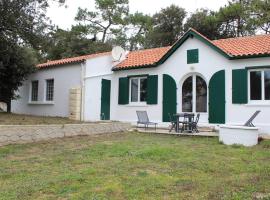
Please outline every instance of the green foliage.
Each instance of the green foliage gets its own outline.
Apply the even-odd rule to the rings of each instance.
[[[175,5],[172,5],[168,7],[163,9],[152,17],[153,23],[153,27],[152,29],[147,35],[145,43],[145,46],[150,47],[160,47],[172,45],[184,32],[184,22],[183,22],[186,16],[186,11],[182,8]]]
[[[251,9],[251,20],[255,27],[259,28],[260,29],[266,33],[264,34],[269,34],[270,32],[270,1],[268,0],[252,0]]]
[[[124,23],[124,19],[128,14],[129,11],[128,0],[95,0],[96,10],[97,11],[89,11],[86,9],[79,8],[78,11],[77,15],[75,19],[80,22],[83,22],[88,24],[87,28],[88,27],[91,34],[96,35],[100,33],[102,36],[101,42],[104,43],[108,37],[112,32],[113,26],[118,25],[123,25]]]
[[[210,39],[216,39],[220,38],[220,34],[218,30],[221,23],[218,20],[216,16],[215,12],[205,9],[200,9],[202,10],[198,10],[190,16],[187,20],[185,24],[185,30],[186,32],[189,28],[193,28],[205,36]]]
[[[16,91],[29,74],[33,72],[35,68],[35,64],[37,63],[36,52],[31,49],[26,47],[22,47],[16,44],[11,44],[6,42],[2,40],[0,43],[0,51],[1,49],[0,58],[0,100],[8,104],[8,111],[10,111],[10,104],[11,100],[17,98],[15,91]]]
[[[45,14],[48,6],[48,0],[42,0],[37,1],[33,0],[7,1],[0,1],[0,101],[6,102],[8,106],[8,111],[10,111],[10,107],[11,99],[16,98],[15,92],[29,74],[29,73],[33,72],[35,64],[38,63],[36,59],[38,56],[37,52],[41,52],[44,50],[43,46],[47,38],[46,31],[53,27],[50,26]],[[59,1],[62,3],[65,1],[61,0]]]
[[[113,45],[119,45],[131,51],[139,49],[143,47],[144,46],[146,34],[149,32],[152,27],[152,20],[151,16],[141,13],[137,12],[133,14],[129,14],[124,20],[124,25],[120,27],[122,28],[116,29],[115,28],[113,32],[114,37],[109,40],[108,42]]]
[[[86,26],[78,25],[77,26],[73,26],[71,30],[70,31],[66,31],[61,29],[57,29],[55,32],[51,33],[52,37],[51,35],[50,47],[48,50],[46,58],[50,60],[60,59],[62,58],[78,56],[95,53],[109,51],[111,50],[111,46],[109,44],[96,41],[96,38],[89,39],[87,36],[88,34],[88,30]]]
[[[221,8],[217,14],[218,21],[221,22],[221,26],[219,27],[219,31],[222,38],[235,37],[251,35],[255,34],[256,27],[251,23],[250,16],[250,10],[251,0],[241,1],[243,0],[232,0],[234,1],[230,1],[228,6],[225,6]]]

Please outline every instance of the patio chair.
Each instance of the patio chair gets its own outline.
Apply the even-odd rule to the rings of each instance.
[[[181,133],[183,133],[185,131],[192,132],[193,130],[194,116],[196,115],[188,113],[184,113],[184,118],[183,122],[180,122],[183,124],[181,129]]]
[[[139,124],[143,124],[145,128],[145,130],[147,129],[149,125],[154,125],[155,127],[155,132],[156,130],[157,123],[153,122],[150,122],[148,116],[147,112],[145,111],[136,111],[138,119],[137,123],[137,127],[139,127]]]
[[[168,113],[169,119],[171,123],[171,127],[169,131],[170,133],[173,129],[177,130],[176,129],[177,122],[170,113]]]
[[[195,122],[194,120],[191,124],[192,128],[192,131],[196,131],[194,132],[199,133],[198,127],[198,123],[200,118],[200,113],[198,113],[196,117]]]
[[[253,123],[253,121],[261,111],[259,110],[257,110],[250,118],[244,125],[245,126],[251,127],[255,127]]]

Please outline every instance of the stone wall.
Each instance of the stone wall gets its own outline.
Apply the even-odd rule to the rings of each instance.
[[[57,138],[69,137],[74,136],[85,136],[89,135],[110,133],[117,132],[127,131],[131,128],[131,124],[118,122],[114,122],[112,123],[94,123],[76,124],[54,125],[0,125],[0,146],[11,144],[28,143]]]
[[[69,90],[69,118],[73,120],[80,120],[81,118],[80,113],[81,115],[81,88],[73,88]]]

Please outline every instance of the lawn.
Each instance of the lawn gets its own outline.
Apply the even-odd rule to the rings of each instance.
[[[68,138],[33,144],[21,145],[13,145],[0,148],[0,199],[135,199],[239,199],[251,199],[257,195],[270,195],[270,141],[264,141],[258,146],[251,148],[246,148],[238,146],[226,146],[218,143],[218,138],[185,137],[151,134],[135,133],[125,133],[101,135],[97,136]]]
[[[0,111],[0,125],[24,125],[43,124],[69,124],[80,123],[79,121],[69,120],[71,119],[60,117],[47,117],[39,116],[25,115],[9,113],[1,113]]]

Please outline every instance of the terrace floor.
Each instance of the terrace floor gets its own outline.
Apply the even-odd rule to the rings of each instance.
[[[169,130],[167,129],[159,129],[155,130],[151,128],[145,130],[144,128],[136,128],[135,130],[139,131],[137,132],[145,133],[149,133],[166,134],[171,135],[188,136],[200,136],[204,137],[202,136],[209,137],[218,137],[218,132],[213,131],[209,129],[198,130],[201,132],[197,133],[186,133],[188,132],[180,133],[176,133],[175,131],[169,132]]]

